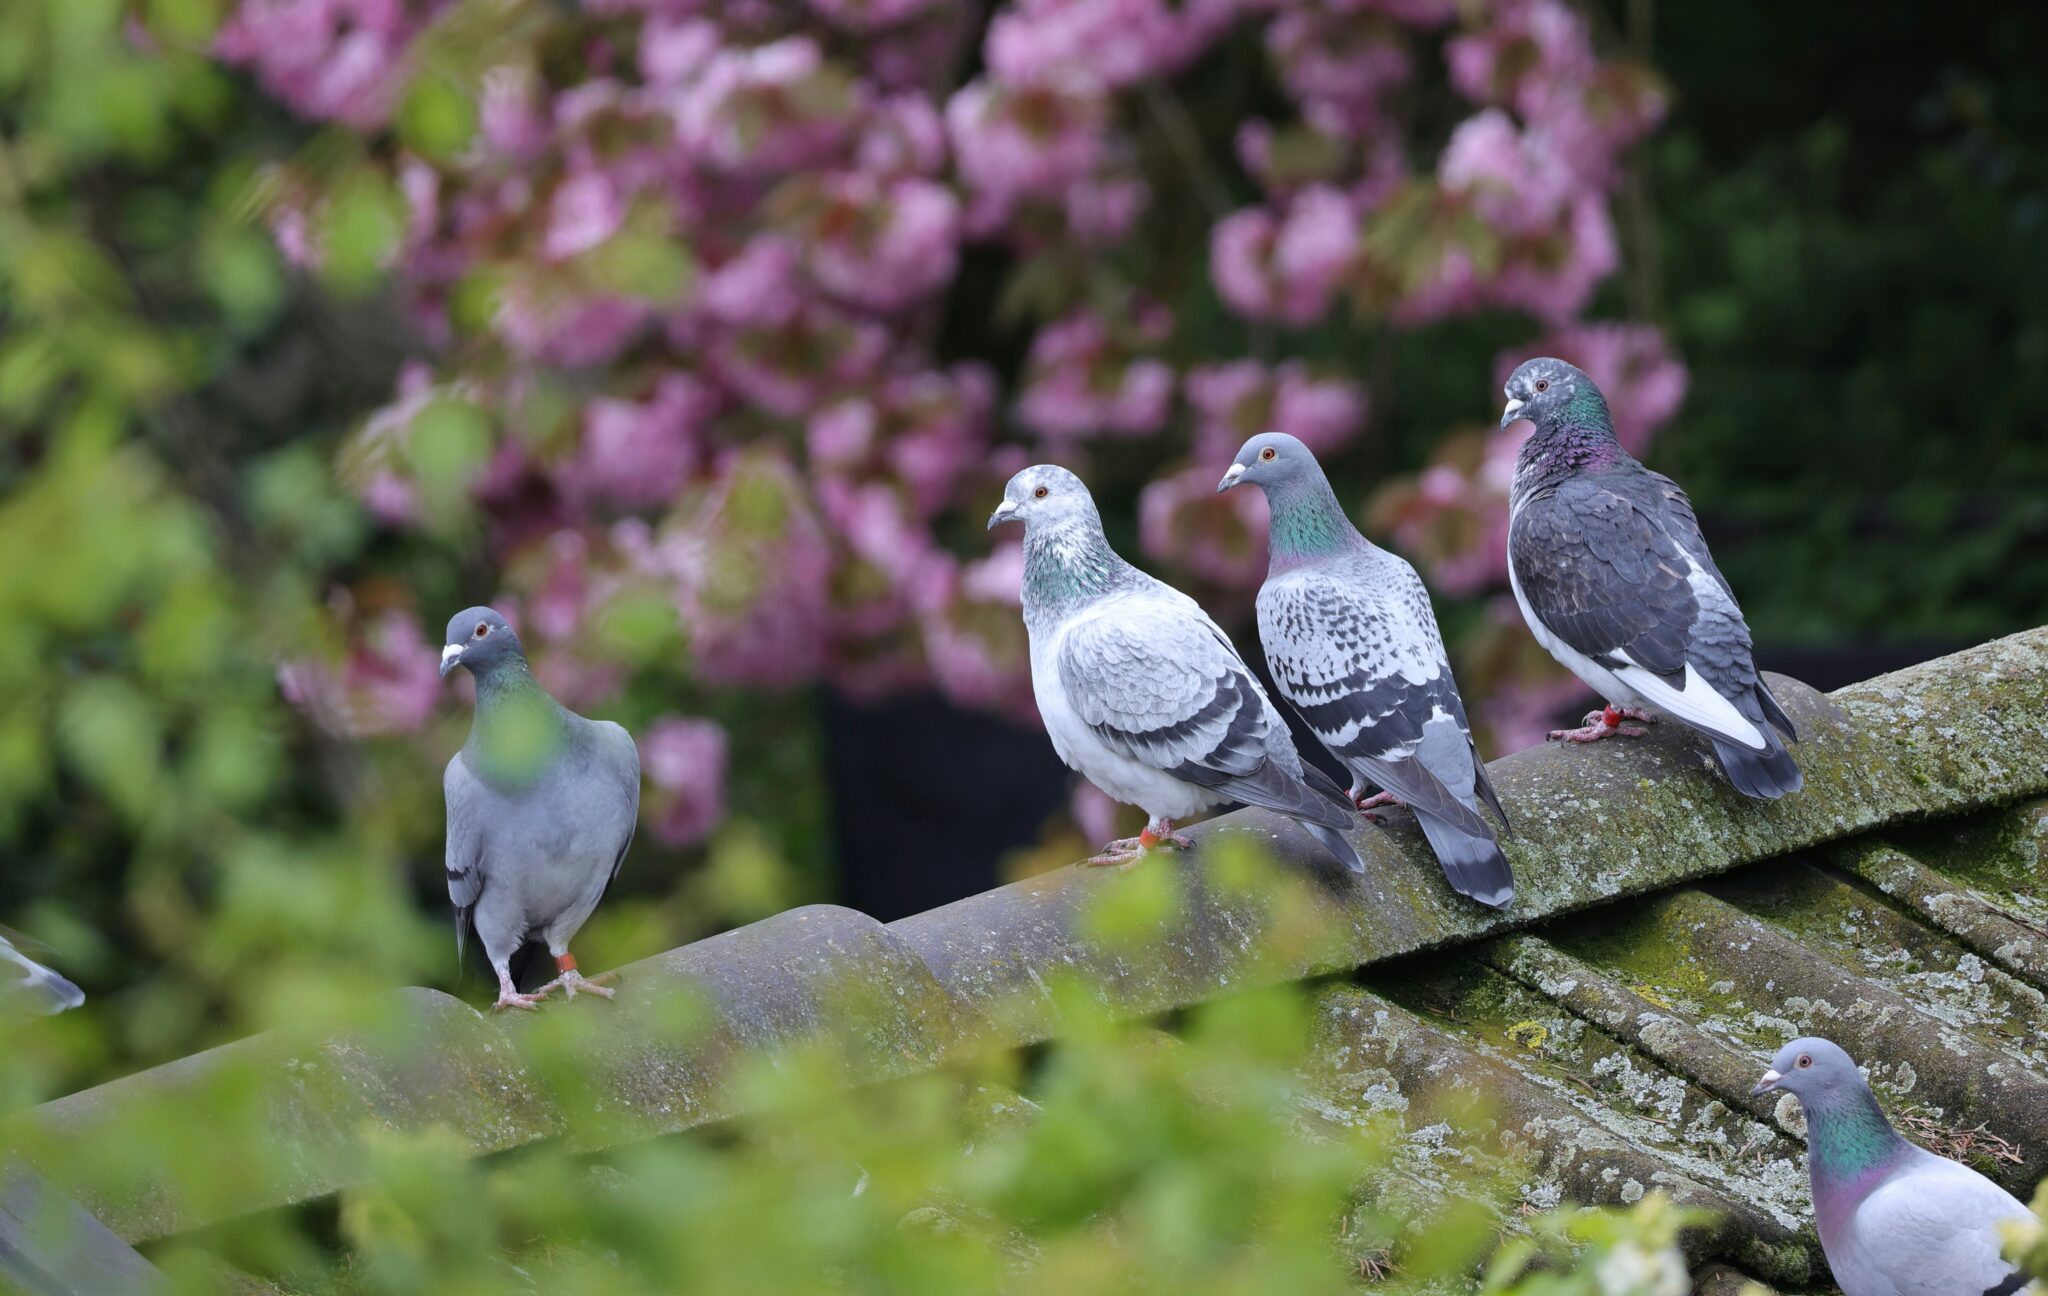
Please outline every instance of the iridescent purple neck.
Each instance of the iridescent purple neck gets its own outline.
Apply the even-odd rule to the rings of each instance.
[[[1519,451],[1513,488],[1514,499],[1519,500],[1538,490],[1580,475],[1599,473],[1632,461],[1605,422],[1604,416],[1598,422],[1581,422],[1569,417],[1569,411],[1547,425],[1540,424]]]

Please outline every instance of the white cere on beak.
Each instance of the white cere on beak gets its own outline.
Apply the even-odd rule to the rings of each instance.
[[[452,643],[445,646],[441,655],[440,662],[444,670],[460,656],[465,645]]]
[[[1233,481],[1242,476],[1246,469],[1244,464],[1233,463],[1226,472],[1225,479]]]
[[[1503,417],[1508,418],[1513,416],[1524,404],[1523,400],[1516,398],[1509,398],[1504,406]]]

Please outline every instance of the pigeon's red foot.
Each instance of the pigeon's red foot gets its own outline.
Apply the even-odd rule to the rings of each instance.
[[[580,994],[591,994],[609,1000],[617,993],[605,983],[615,978],[617,974],[611,971],[588,979],[572,968],[565,971],[555,980],[542,987],[537,993],[544,994],[558,988],[562,990],[566,998],[571,999]]]
[[[1163,846],[1178,850],[1192,850],[1194,845],[1193,841],[1182,834],[1174,833],[1171,820],[1160,819],[1146,826],[1137,839],[1141,850],[1148,851]]]
[[[1147,853],[1162,847],[1179,850],[1190,850],[1195,845],[1190,838],[1172,831],[1171,820],[1153,820],[1136,838],[1119,839],[1105,845],[1101,852],[1082,862],[1087,867],[1124,867],[1136,862]]]
[[[1584,715],[1581,728],[1553,730],[1548,735],[1549,740],[1582,743],[1600,741],[1611,737],[1638,738],[1646,736],[1647,729],[1624,724],[1623,721],[1638,721],[1644,724],[1656,723],[1654,717],[1639,709],[1609,706]]]
[[[615,971],[588,978],[581,975],[573,953],[564,953],[555,957],[559,975],[555,980],[540,988],[537,994],[544,995],[560,987],[566,998],[572,999],[579,994],[591,994],[610,1000],[616,992],[604,985],[618,976]]]
[[[1097,854],[1082,861],[1083,867],[1124,867],[1137,862],[1141,855],[1142,848],[1139,838],[1124,838],[1107,843]]]
[[[1385,824],[1387,816],[1373,812],[1380,807],[1391,807],[1400,808],[1405,805],[1391,793],[1383,790],[1368,797],[1362,795],[1354,789],[1350,795],[1356,807],[1367,821],[1376,824]]]

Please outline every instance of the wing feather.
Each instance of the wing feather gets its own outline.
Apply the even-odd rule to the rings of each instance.
[[[1257,680],[1219,629],[1188,600],[1185,605],[1157,597],[1134,596],[1119,601],[1110,614],[1092,616],[1076,624],[1062,638],[1056,663],[1061,683],[1078,717],[1113,751],[1126,758],[1238,800],[1340,830],[1350,825],[1350,815],[1306,785],[1289,746],[1278,760],[1275,745],[1290,742]]]

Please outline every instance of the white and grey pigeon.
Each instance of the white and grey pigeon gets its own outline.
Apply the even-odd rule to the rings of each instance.
[[[1363,873],[1363,862],[1344,834],[1354,814],[1335,782],[1303,765],[1282,719],[1226,635],[1192,599],[1123,561],[1108,545],[1094,501],[1079,478],[1061,467],[1038,464],[1012,476],[988,526],[1021,520],[1025,527],[1022,597],[1036,702],[1057,754],[1112,799],[1144,809],[1150,820],[1140,837],[1111,844],[1090,863],[1122,863],[1161,843],[1185,849],[1190,843],[1173,832],[1174,821],[1232,800],[1272,810],[1295,819],[1349,869]]]
[[[1845,1296],[2010,1296],[2026,1287],[2027,1276],[2001,1256],[2000,1220],[2032,1218],[2027,1206],[1976,1171],[1914,1145],[1895,1132],[1851,1057],[1831,1041],[1811,1037],[1794,1040],[1779,1051],[1753,1092],[1787,1091],[1797,1097],[1807,1125],[1808,1165],[1817,1229],[1830,1267]]]
[[[1647,707],[1707,734],[1731,783],[1747,796],[1770,800],[1801,789],[1803,776],[1776,731],[1796,742],[1796,729],[1755,668],[1749,630],[1727,582],[1709,553],[1688,498],[1673,481],[1642,466],[1617,441],[1603,395],[1584,372],[1560,360],[1540,357],[1522,364],[1507,381],[1501,427],[1526,418],[1536,429],[1519,453],[1510,499],[1509,574],[1517,602],[1536,640],[1609,703],[1577,729],[1554,731],[1551,736],[1581,743],[1645,732],[1623,721],[1651,719]]]
[[[600,978],[582,978],[568,945],[615,879],[635,833],[640,790],[639,754],[630,734],[613,722],[588,720],[560,706],[534,679],[514,629],[492,608],[474,607],[457,614],[449,624],[440,667],[443,678],[458,666],[467,667],[476,681],[477,707],[469,740],[447,765],[443,784],[448,815],[446,870],[460,956],[472,924],[499,980],[496,1008],[533,1008],[553,990],[613,995]],[[512,958],[529,939],[544,942],[558,969],[558,978],[532,993],[518,993],[509,970]]]
[[[81,1005],[86,998],[78,986],[56,972],[23,954],[9,937],[15,935],[0,928],[0,1005],[46,1015],[62,1012]]]
[[[1269,572],[1256,601],[1261,640],[1276,688],[1354,778],[1349,794],[1362,810],[1388,803],[1410,806],[1453,889],[1485,905],[1503,907],[1513,898],[1514,879],[1491,826],[1479,810],[1482,797],[1505,826],[1507,819],[1478,754],[1427,591],[1409,563],[1365,539],[1349,521],[1311,450],[1292,435],[1271,431],[1248,439],[1219,484],[1218,492],[1249,484],[1262,488],[1270,503]],[[1364,798],[1367,783],[1383,789],[1376,797]]]

